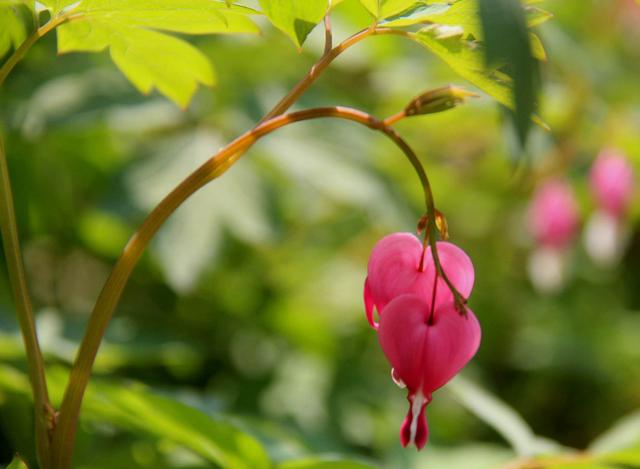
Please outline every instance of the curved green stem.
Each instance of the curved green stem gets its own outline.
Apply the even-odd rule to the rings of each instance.
[[[272,108],[263,118],[261,122],[268,120],[287,111],[297,100],[317,79],[322,73],[341,53],[369,36],[382,35],[396,35],[407,36],[409,33],[400,30],[396,30],[389,28],[368,28],[353,35],[325,53],[316,64],[312,66],[305,76]]]
[[[0,68],[0,87],[9,74],[17,64],[26,54],[33,45],[41,38],[50,32],[58,26],[68,20],[68,15],[60,15],[62,16],[52,18],[48,23],[34,30],[32,34],[28,36],[24,42],[20,45]]]
[[[343,107],[332,107],[306,110],[279,116],[267,121],[239,137],[221,150],[192,173],[158,204],[131,238],[113,269],[97,301],[75,360],[60,410],[60,414],[52,445],[52,460],[55,468],[70,468],[72,452],[82,399],[90,377],[92,367],[103,336],[124,289],[127,281],[143,252],[159,228],[176,209],[195,192],[209,182],[223,174],[240,156],[260,138],[284,126],[295,122],[312,119],[330,117],[353,121],[385,134],[400,148],[416,170],[424,188],[427,207],[434,206],[428,178],[417,156],[405,141],[392,129],[381,120],[361,111]]]
[[[40,464],[43,468],[48,468],[50,444],[49,435],[51,422],[53,422],[53,409],[50,403],[44,371],[44,363],[37,336],[34,317],[21,253],[8,167],[2,139],[0,137],[0,225],[6,262],[20,327],[26,353],[29,377],[34,400],[35,418],[36,446],[37,453]]]
[[[443,279],[453,295],[457,309],[463,314],[465,310],[466,299],[458,291],[450,280],[442,267],[437,249],[437,241],[438,233],[435,204],[430,183],[425,171],[417,156],[410,146],[406,143],[388,123],[391,121],[395,122],[399,120],[395,115],[381,122],[383,126],[379,129],[383,132],[397,144],[403,151],[414,167],[419,177],[424,190],[426,211],[428,215],[427,228],[425,238],[430,247],[437,274]]]

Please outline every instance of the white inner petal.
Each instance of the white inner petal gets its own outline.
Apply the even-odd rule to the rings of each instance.
[[[410,427],[410,442],[415,443],[415,439],[417,431],[418,420],[422,406],[425,401],[425,397],[421,392],[417,392],[413,398],[411,410],[412,414],[412,421]]]
[[[396,385],[402,389],[406,388],[406,385],[398,375],[397,376],[394,368],[392,368],[391,371],[391,375],[392,379]]]
[[[611,267],[617,264],[621,258],[627,245],[629,236],[628,229],[624,226],[622,221],[604,212],[596,212],[589,220],[585,228],[583,238],[586,251],[595,262],[602,267]]]

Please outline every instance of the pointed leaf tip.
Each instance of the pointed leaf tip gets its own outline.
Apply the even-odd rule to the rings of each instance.
[[[286,34],[294,43],[300,49],[309,34],[324,17],[329,7],[329,2],[326,0],[305,0],[304,2],[297,0],[258,0],[263,11],[272,24]]]

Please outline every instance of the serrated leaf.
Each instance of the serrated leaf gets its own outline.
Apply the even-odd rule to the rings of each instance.
[[[323,18],[327,11],[329,6],[329,0],[307,0],[303,1],[295,0],[259,0],[262,9],[273,25],[289,36],[297,47],[301,47],[308,35]]]
[[[362,462],[332,457],[323,458],[321,457],[316,457],[314,458],[307,458],[299,460],[285,461],[277,465],[277,469],[374,469],[376,467]]]
[[[180,0],[144,0],[133,2],[106,0],[85,0],[73,11],[72,20],[58,27],[58,52],[63,53],[76,51],[97,52],[108,49],[113,61],[123,73],[141,92],[146,94],[156,89],[182,107],[186,107],[196,90],[199,84],[214,85],[215,77],[212,65],[202,53],[185,41],[155,30],[192,34],[235,33],[256,33],[257,28],[247,15],[255,12],[251,9],[236,6],[228,7],[223,1],[201,0],[191,0],[187,3]]]
[[[385,18],[399,13],[408,9],[417,3],[416,0],[381,0],[380,11],[380,18]]]
[[[547,11],[540,8],[531,6],[525,7],[525,11],[527,15],[527,23],[529,27],[534,27],[539,25],[553,18],[553,14]]]
[[[96,19],[89,22],[71,22],[63,26],[58,33],[58,49],[60,53],[79,51],[97,52],[108,48],[112,59],[125,76],[144,94],[150,93],[154,88],[182,107],[186,106],[195,92],[199,83],[210,86],[214,84],[214,72],[211,64],[203,54],[185,41],[154,31],[136,28],[110,21]]]
[[[459,26],[464,30],[464,34],[472,36],[476,39],[482,39],[483,33],[480,19],[478,14],[479,10],[478,0],[459,0],[454,3],[441,2],[433,3],[420,2],[414,6],[395,16],[390,16],[380,24],[386,27],[405,27],[423,23],[434,23],[442,25]],[[527,14],[527,23],[529,27],[537,26],[553,17],[552,13],[536,7],[526,6],[525,10]]]
[[[547,57],[546,52],[542,43],[538,35],[530,32],[529,35],[531,51],[533,57],[540,61],[545,62],[547,61]]]
[[[512,89],[512,80],[506,75],[497,71],[486,69],[484,54],[481,44],[461,37],[450,37],[440,38],[438,28],[428,27],[411,36],[411,37],[442,59],[446,63],[458,74],[507,107],[513,108]]]
[[[381,0],[360,0],[360,2],[365,9],[373,16],[377,19],[379,15],[380,1]]]
[[[394,15],[403,11],[418,3],[416,0],[360,0],[360,2],[369,13],[376,18],[385,18]]]
[[[260,32],[248,15],[258,13],[250,8],[234,5],[229,7],[223,1],[211,0],[190,0],[186,2],[182,0],[141,0],[132,2],[113,0],[83,0],[78,7],[74,9],[74,17],[90,21],[94,19],[108,20],[141,28],[150,28],[173,32],[189,34],[251,33]]]

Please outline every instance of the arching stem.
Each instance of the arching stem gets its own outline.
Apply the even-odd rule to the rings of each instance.
[[[20,45],[0,68],[0,87],[18,62],[19,63],[33,45],[41,38],[69,19],[69,13],[52,18],[48,23],[34,30],[32,34],[27,37],[24,42]]]
[[[424,189],[427,208],[434,206],[428,178],[417,156],[406,142],[392,129],[381,120],[361,111],[343,107],[331,107],[306,110],[279,116],[269,120],[242,135],[221,150],[192,173],[158,204],[127,243],[123,253],[115,265],[97,301],[75,360],[63,400],[52,446],[53,465],[57,468],[69,468],[82,399],[90,377],[92,367],[103,336],[124,289],[128,279],[146,247],[160,227],[175,210],[190,196],[209,182],[223,174],[244,152],[262,137],[282,127],[299,121],[330,117],[353,121],[385,134],[400,148],[416,170]]]

